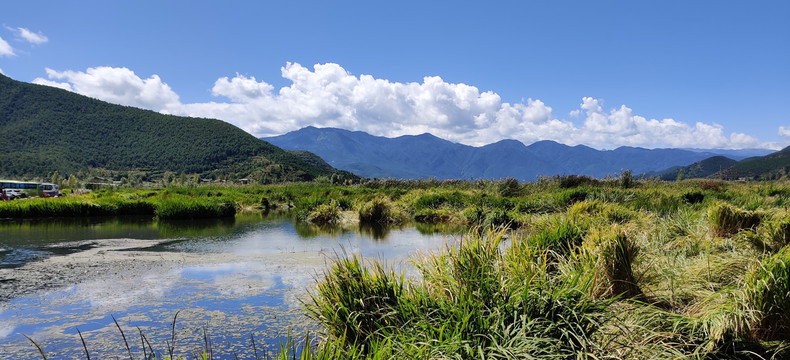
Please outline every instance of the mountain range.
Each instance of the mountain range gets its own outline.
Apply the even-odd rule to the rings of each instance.
[[[259,139],[224,121],[166,115],[151,111],[111,104],[57,88],[20,82],[0,74],[0,177],[15,178],[46,178],[56,171],[62,176],[95,170],[104,172],[161,176],[164,172],[196,174],[206,177],[238,179],[245,177],[264,182],[310,180],[318,176],[331,176],[338,173],[343,177],[353,177],[352,173],[340,173],[315,155],[302,151],[286,151]]]
[[[570,146],[546,140],[527,145],[515,140],[505,140],[479,147],[475,147],[451,142],[430,134],[410,135],[393,138],[374,136],[364,132],[330,128],[307,127],[287,134],[262,139],[285,149],[309,151],[318,155],[335,168],[349,171],[364,177],[417,179],[422,178],[455,179],[500,178],[512,177],[522,181],[535,181],[541,176],[568,174],[602,177],[619,174],[623,170],[629,169],[635,174],[657,172],[671,168],[685,166],[711,157],[724,155],[735,160],[770,154],[772,150],[762,149],[728,150],[702,149],[648,149],[624,146],[611,150],[598,150],[582,145]]]

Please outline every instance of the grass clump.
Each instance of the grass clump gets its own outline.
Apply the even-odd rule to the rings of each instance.
[[[566,256],[574,249],[582,244],[583,240],[583,232],[576,224],[570,221],[559,221],[528,239],[529,245],[535,248],[548,250],[555,254]]]
[[[399,223],[404,220],[404,216],[398,211],[397,211],[392,203],[386,200],[376,198],[361,205],[358,212],[360,222],[364,224],[390,224]]]
[[[403,276],[384,270],[377,262],[366,268],[357,257],[336,260],[317,286],[307,306],[310,316],[327,329],[328,343],[343,343],[348,358],[390,354],[396,358],[542,358],[546,356],[566,358],[585,352],[593,353],[598,349],[593,337],[603,321],[603,314],[608,302],[591,299],[573,281],[550,281],[545,261],[545,251],[531,249],[523,240],[513,240],[519,243],[503,251],[504,231],[471,231],[455,245],[449,245],[443,252],[428,254],[414,261],[423,276],[420,280],[406,281]]]
[[[782,215],[777,216],[767,221],[764,221],[757,233],[756,240],[762,243],[762,245],[771,250],[776,251],[790,244],[790,217],[787,213]]]
[[[307,308],[310,316],[326,327],[330,336],[336,339],[342,339],[345,345],[362,344],[370,341],[374,337],[402,325],[409,314],[410,306],[401,302],[408,301],[406,294],[407,288],[402,276],[397,276],[387,271],[378,263],[374,262],[372,268],[368,268],[358,256],[354,255],[335,261],[323,280],[318,284],[312,297],[312,305]]]
[[[757,212],[744,210],[726,203],[715,203],[708,211],[708,218],[715,235],[723,237],[733,235],[742,230],[755,228],[760,222],[762,218],[761,214]]]
[[[746,276],[744,282],[748,302],[751,308],[757,311],[759,320],[754,325],[753,332],[755,337],[766,340],[790,340],[790,247],[784,247],[776,254],[766,258],[758,264]]]
[[[606,298],[638,298],[642,297],[642,291],[638,284],[638,278],[635,273],[634,266],[639,257],[640,249],[621,227],[615,226],[608,230],[599,230],[593,233],[587,241],[587,250],[595,261],[593,271],[595,278],[594,296]]]
[[[335,201],[331,201],[328,203],[320,204],[313,210],[307,215],[307,221],[314,224],[321,225],[332,224],[336,224],[340,221],[341,217],[341,213],[340,209],[338,205]]]

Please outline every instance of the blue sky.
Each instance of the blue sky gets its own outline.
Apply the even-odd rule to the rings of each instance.
[[[0,71],[17,80],[57,86],[112,102],[176,114],[220,118],[259,136],[275,135],[310,125],[339,127],[389,136],[427,132],[455,141],[477,146],[510,137],[528,143],[545,139],[606,149],[624,145],[651,147],[782,147],[790,144],[790,20],[790,1],[735,2],[648,1],[514,1],[510,2],[246,1],[216,2],[176,1],[16,1],[0,4]]]

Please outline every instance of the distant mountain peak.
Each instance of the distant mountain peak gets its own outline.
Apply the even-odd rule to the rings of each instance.
[[[264,139],[278,146],[292,150],[307,150],[317,154],[337,168],[350,171],[366,177],[423,178],[454,179],[513,177],[522,181],[535,181],[539,176],[561,174],[574,174],[601,177],[618,174],[624,169],[630,169],[637,174],[664,169],[675,166],[685,166],[718,154],[675,149],[647,149],[635,147],[623,147],[613,150],[602,151],[583,145],[570,146],[551,140],[538,141],[527,146],[518,140],[505,139],[484,146],[476,147],[455,143],[428,133],[401,136],[394,138],[375,136],[363,132],[329,128],[320,129],[311,127],[309,132],[300,130]],[[319,137],[329,133],[342,133],[344,137],[331,136]]]

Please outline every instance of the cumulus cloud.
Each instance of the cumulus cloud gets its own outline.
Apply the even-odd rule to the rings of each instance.
[[[94,67],[84,72],[74,71],[58,71],[47,68],[46,72],[49,79],[39,78],[34,79],[32,83],[58,87],[117,104],[133,106],[161,111],[167,110],[170,106],[180,106],[178,95],[155,74],[145,80],[138,76],[131,70],[127,68],[101,67]],[[58,82],[53,80],[65,80],[65,82]]]
[[[7,56],[14,56],[15,54],[14,50],[7,41],[6,41],[0,37],[0,57]]]
[[[781,136],[786,137],[790,137],[790,127],[780,126],[778,129],[778,134]]]
[[[16,33],[19,38],[29,43],[37,45],[42,44],[48,42],[48,38],[44,34],[40,32],[36,33],[26,28],[19,27],[17,28],[6,27],[7,29]]]
[[[660,147],[737,148],[760,146],[758,138],[742,133],[726,133],[722,125],[702,123],[689,124],[671,119],[649,119],[638,115],[624,104],[605,112],[602,99],[583,97],[579,109],[570,112],[570,116],[581,118],[578,124],[554,116],[551,107],[536,98],[516,103],[504,102],[498,94],[461,83],[449,83],[437,76],[427,76],[420,82],[399,83],[366,75],[355,76],[336,63],[316,64],[311,69],[296,63],[288,63],[281,69],[282,77],[292,83],[279,89],[254,77],[237,74],[233,78],[223,77],[216,80],[211,90],[217,101],[202,103],[181,103],[177,94],[155,74],[144,80],[127,68],[89,68],[84,72],[47,70],[48,79],[38,78],[34,82],[62,88],[115,103],[136,106],[171,114],[216,118],[229,122],[256,136],[278,135],[307,126],[336,127],[390,137],[428,132],[449,140],[471,145],[481,145],[504,139],[517,139],[527,144],[541,140],[553,140],[570,145],[581,144],[599,148],[612,148],[624,145],[653,148]]]

